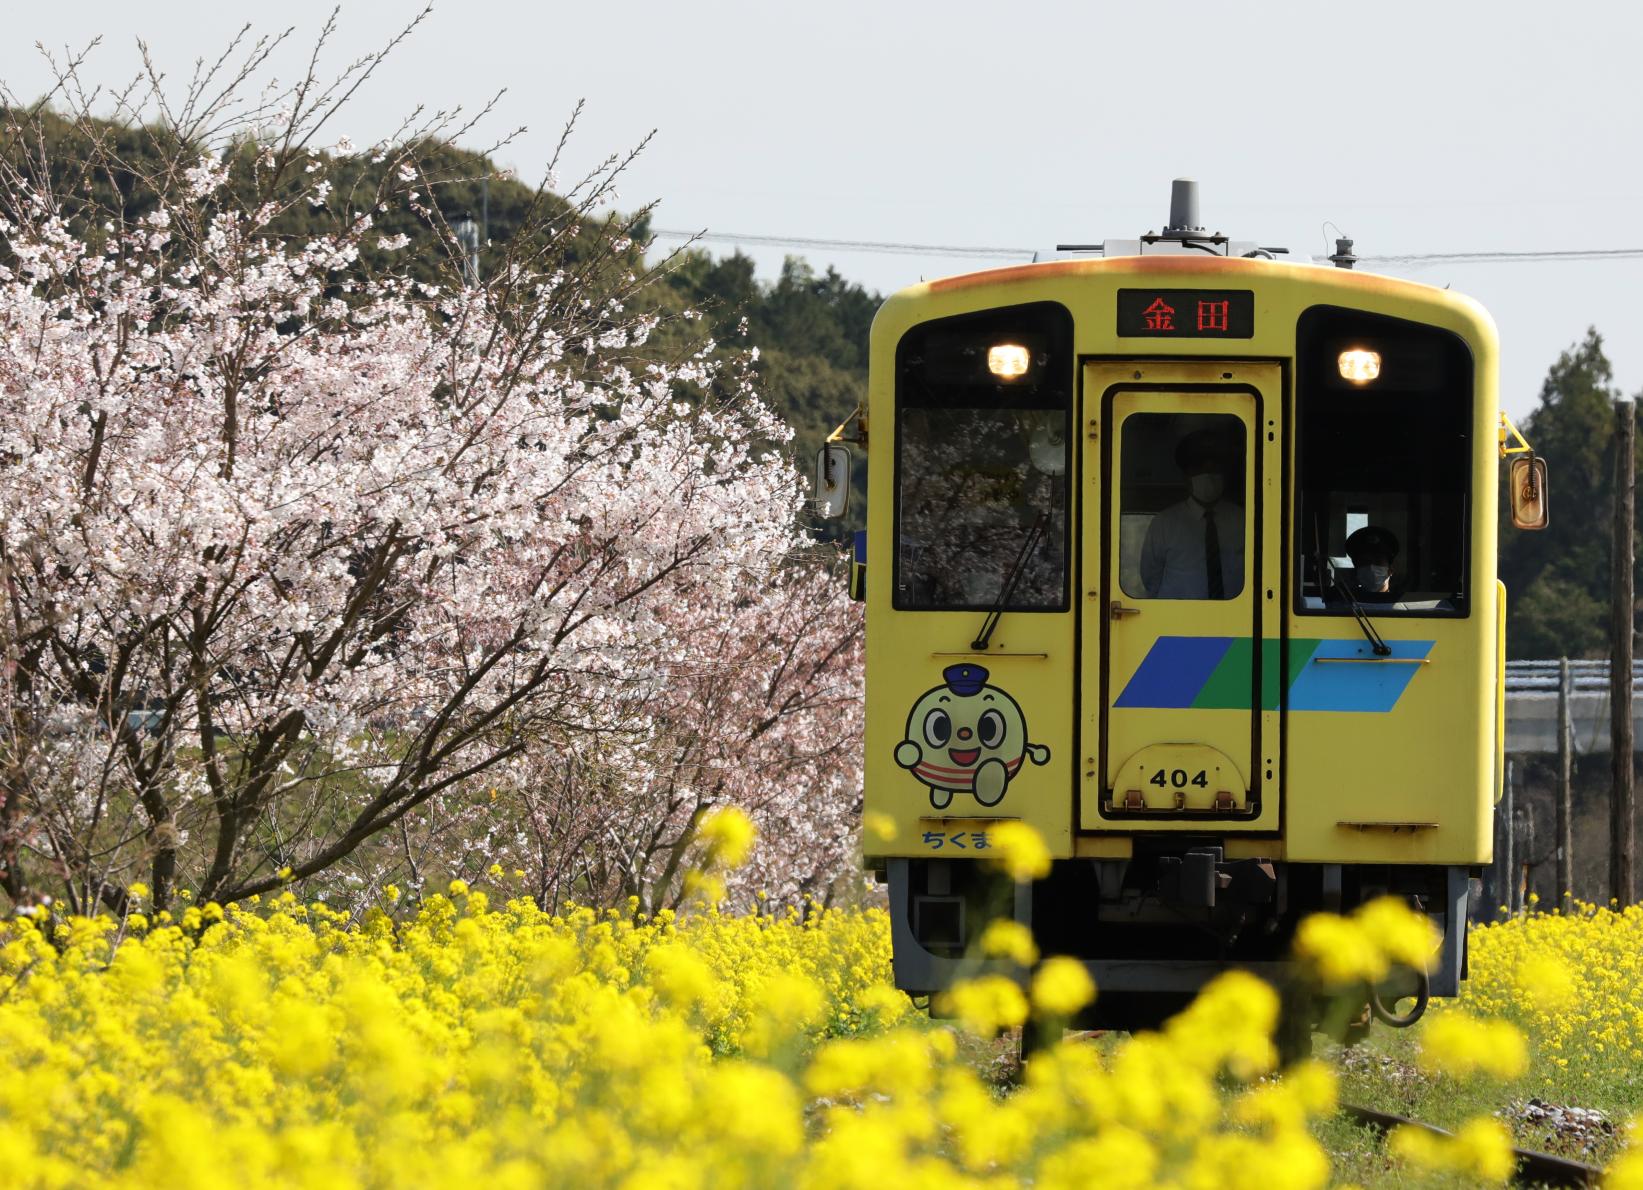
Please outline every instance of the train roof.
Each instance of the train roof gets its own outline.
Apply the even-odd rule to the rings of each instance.
[[[1390,305],[1416,305],[1438,316],[1438,320],[1474,326],[1481,335],[1494,339],[1493,319],[1477,300],[1451,290],[1382,274],[1308,263],[1203,254],[1149,254],[1105,257],[1073,257],[982,270],[919,282],[892,293],[879,312],[879,320],[923,319],[912,310],[932,304],[946,308],[953,299],[967,305],[966,298],[990,298],[982,291],[995,290],[999,305],[1050,297],[1049,292],[1084,278],[1094,282],[1132,277],[1147,283],[1167,282],[1178,287],[1279,289],[1304,290],[1304,304],[1338,304],[1351,307],[1385,308]]]

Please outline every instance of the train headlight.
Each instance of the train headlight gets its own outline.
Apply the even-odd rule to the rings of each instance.
[[[1365,384],[1379,377],[1382,358],[1378,352],[1364,349],[1353,348],[1340,352],[1338,359],[1338,366],[1341,377],[1355,384]]]
[[[1003,379],[1016,379],[1026,374],[1030,364],[1030,354],[1027,347],[1019,344],[1004,343],[991,346],[988,353],[988,368],[993,375]]]

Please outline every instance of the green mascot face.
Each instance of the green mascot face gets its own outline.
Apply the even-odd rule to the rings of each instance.
[[[1029,742],[1024,715],[1015,700],[1002,689],[988,684],[989,670],[975,664],[948,666],[942,673],[945,684],[929,690],[913,704],[903,740],[896,748],[896,764],[911,771],[929,788],[932,807],[943,810],[957,792],[973,794],[982,806],[997,805],[1026,759],[1042,766],[1049,758],[1049,749]]]

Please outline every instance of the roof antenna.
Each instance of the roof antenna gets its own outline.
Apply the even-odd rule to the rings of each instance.
[[[1198,184],[1194,179],[1176,178],[1172,183],[1169,221],[1162,234],[1163,238],[1179,239],[1200,238],[1205,230],[1199,220]]]
[[[1335,253],[1327,258],[1335,267],[1351,270],[1359,259],[1353,252],[1354,241],[1350,238],[1340,237],[1335,240]]]

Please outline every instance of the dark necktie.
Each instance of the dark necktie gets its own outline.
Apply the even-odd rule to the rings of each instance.
[[[1225,595],[1220,546],[1214,518],[1213,506],[1208,506],[1204,511],[1205,531],[1204,545],[1207,577],[1207,597],[1211,599],[1223,599]]]

